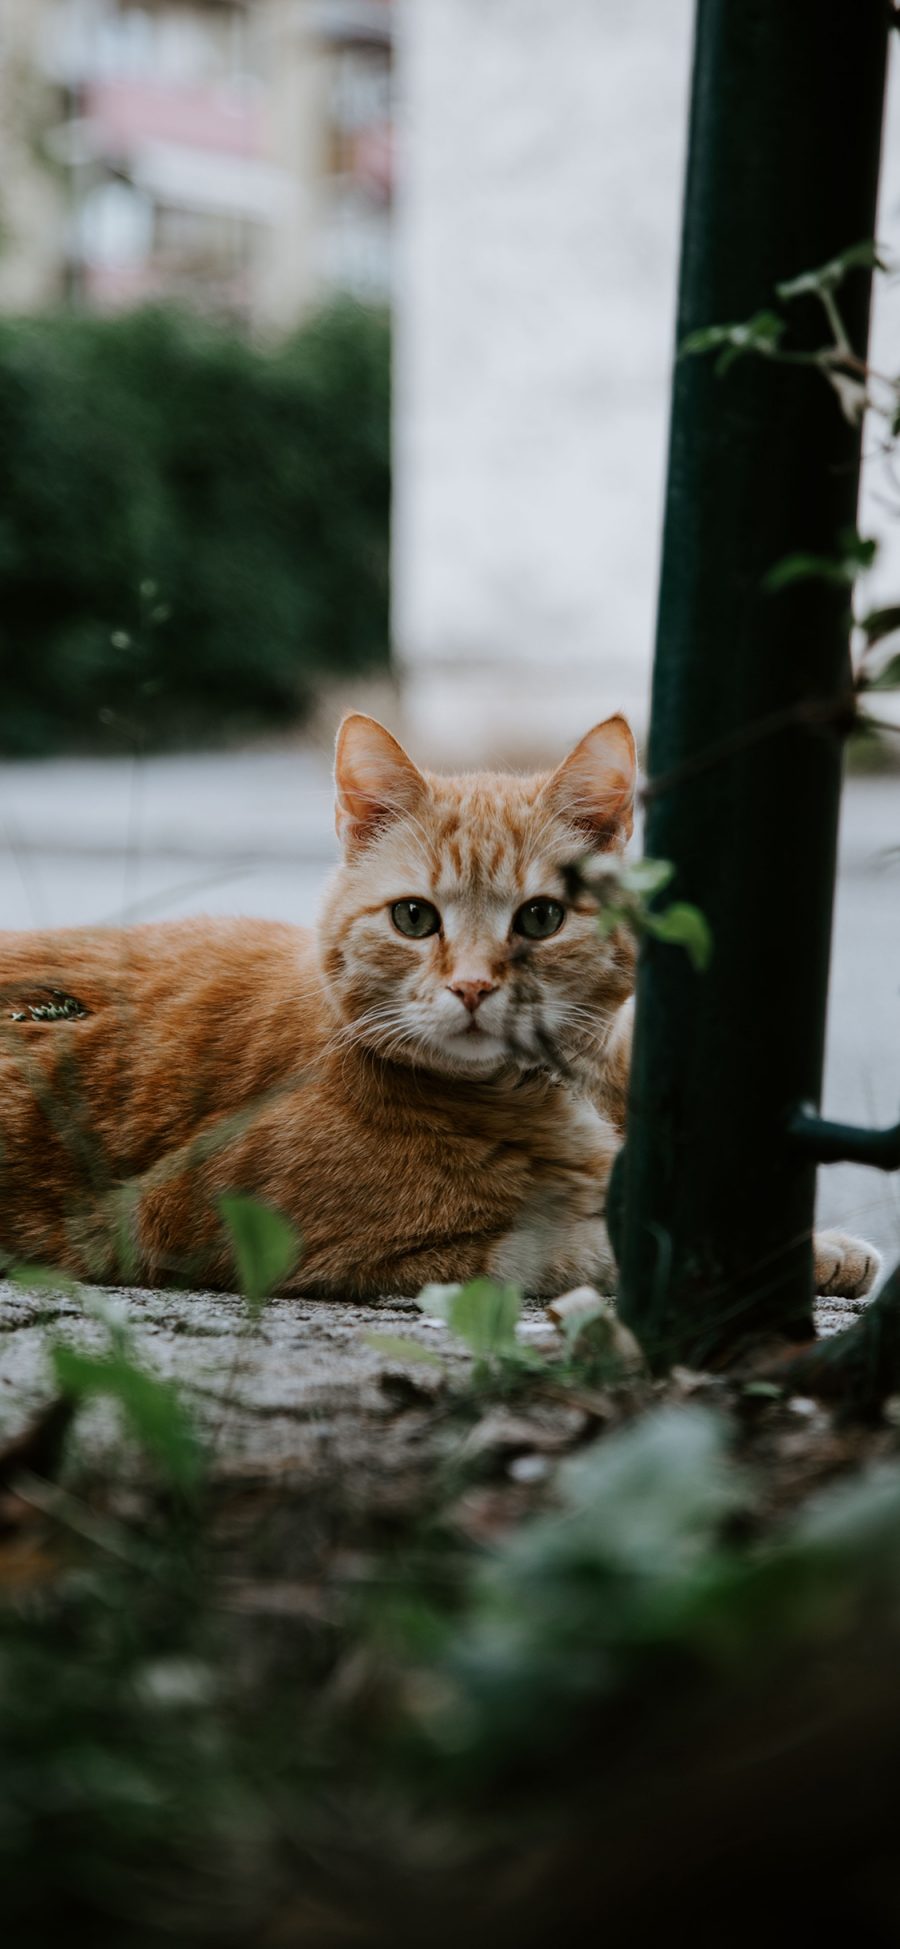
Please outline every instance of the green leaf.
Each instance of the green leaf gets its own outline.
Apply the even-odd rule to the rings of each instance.
[[[900,629],[900,605],[892,605],[871,611],[859,620],[859,627],[864,633],[870,646],[879,642]]]
[[[900,687],[900,654],[892,657],[878,673],[876,677],[867,682],[864,687],[868,690],[875,691],[893,690]]]
[[[435,1351],[406,1336],[374,1332],[367,1332],[362,1337],[364,1343],[374,1351],[387,1357],[407,1362],[422,1363],[440,1367],[443,1363]]]
[[[196,1486],[204,1467],[202,1450],[191,1423],[173,1386],[145,1372],[120,1348],[108,1354],[96,1355],[58,1343],[50,1353],[57,1382],[62,1392],[78,1398],[109,1397],[118,1403],[139,1442],[159,1460],[174,1483],[185,1490]]]
[[[699,909],[689,903],[675,902],[661,913],[646,913],[643,925],[654,937],[668,944],[684,946],[695,970],[702,973],[708,966],[713,952],[713,938],[707,921]]]
[[[842,266],[844,270],[856,267],[872,268],[887,274],[893,268],[880,245],[873,239],[866,239],[848,248],[831,262],[834,266]]]
[[[703,328],[688,335],[679,346],[679,358],[719,350],[722,354],[716,366],[717,374],[723,374],[737,358],[750,353],[769,356],[775,352],[786,327],[785,321],[771,310],[761,310],[744,322]]]
[[[60,1295],[75,1299],[81,1298],[81,1289],[77,1281],[52,1267],[39,1264],[21,1263],[9,1267],[5,1275],[8,1280],[26,1293],[42,1293]]]
[[[832,584],[849,585],[855,580],[856,570],[852,568],[842,559],[798,553],[784,558],[767,572],[763,580],[763,589],[773,594],[802,580],[821,580]]]
[[[733,326],[712,326],[696,330],[685,337],[678,348],[679,358],[705,354],[709,351],[718,349],[731,342]]]
[[[448,1312],[448,1324],[478,1358],[491,1358],[518,1350],[515,1329],[521,1310],[521,1296],[515,1287],[509,1285],[499,1286],[486,1277],[472,1281],[463,1287],[451,1301]]]
[[[667,860],[645,858],[639,861],[628,864],[623,868],[621,875],[621,885],[629,891],[648,899],[670,883],[675,873],[675,865]]]
[[[826,290],[830,292],[838,288],[849,270],[860,267],[887,270],[888,266],[879,253],[879,248],[873,240],[866,240],[850,247],[818,268],[806,272],[776,285],[777,296],[788,301],[806,295],[817,295]]]
[[[835,585],[852,586],[861,572],[871,567],[877,555],[878,545],[876,540],[859,536],[855,530],[844,530],[840,537],[840,553],[832,558],[803,553],[787,557],[770,569],[763,580],[763,588],[772,593],[804,580],[820,580]]]
[[[301,1245],[295,1229],[283,1215],[260,1201],[244,1195],[236,1194],[220,1198],[218,1202],[232,1245],[239,1287],[252,1310],[257,1310],[261,1304],[285,1279],[295,1267],[300,1257]]]
[[[782,281],[776,285],[776,293],[782,300],[789,301],[807,295],[817,295],[825,288],[833,288],[835,280],[830,274],[831,266],[824,266],[817,270],[799,274],[791,279]]]
[[[838,539],[842,557],[845,561],[855,563],[858,569],[862,570],[871,567],[877,557],[879,546],[877,539],[862,537],[854,527],[841,529]]]

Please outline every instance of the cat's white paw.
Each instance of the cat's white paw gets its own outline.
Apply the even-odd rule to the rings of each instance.
[[[860,1298],[870,1290],[880,1269],[881,1257],[876,1248],[864,1241],[840,1231],[816,1233],[814,1240],[814,1273],[816,1294],[822,1297]]]
[[[598,1218],[560,1224],[543,1220],[537,1213],[501,1238],[492,1251],[489,1266],[490,1276],[499,1281],[512,1283],[533,1297],[553,1297],[570,1286],[588,1284],[607,1294],[614,1292],[616,1283],[615,1262],[604,1222]]]

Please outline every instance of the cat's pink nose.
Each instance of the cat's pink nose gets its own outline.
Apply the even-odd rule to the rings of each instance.
[[[497,984],[487,979],[465,979],[448,984],[450,991],[460,999],[467,1010],[473,1015],[487,995],[495,992]]]

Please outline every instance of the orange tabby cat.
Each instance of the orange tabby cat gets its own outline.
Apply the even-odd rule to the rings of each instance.
[[[605,1027],[631,987],[633,954],[626,939],[599,944],[592,918],[566,905],[562,867],[588,850],[620,848],[631,829],[635,746],[621,717],[594,728],[553,776],[426,777],[376,722],[356,714],[343,723],[336,752],[337,822],[344,852],[315,932],[273,923],[203,919],[135,928],[0,936],[0,1247],[12,1258],[41,1260],[102,1281],[232,1283],[235,1272],[217,1200],[235,1189],[261,1197],[290,1217],[303,1238],[303,1255],[288,1290],[353,1295],[417,1291],[423,1283],[494,1272],[545,1294],[586,1278],[610,1285],[611,1263],[602,1212],[617,1133],[564,1075],[591,1072]]]
[[[344,853],[314,932],[275,923],[202,919],[134,928],[0,936],[0,1248],[10,1259],[43,1261],[98,1281],[231,1285],[235,1271],[218,1200],[231,1191],[254,1194],[284,1212],[302,1235],[302,1258],[285,1290],[362,1297],[488,1273],[546,1295],[585,1280],[610,1288],[613,1268],[602,1214],[609,1171],[620,1136],[628,1034],[621,1007],[633,984],[633,949],[622,935],[599,941],[592,915],[566,899],[564,867],[584,853],[618,851],[631,833],[635,762],[632,732],[618,715],[595,727],[552,775],[438,777],[421,773],[386,730],[356,713],[343,722],[336,751],[337,823]],[[843,1256],[838,1274],[862,1289]]]

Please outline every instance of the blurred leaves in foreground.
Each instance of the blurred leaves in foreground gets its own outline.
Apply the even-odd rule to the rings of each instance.
[[[371,1466],[365,1483],[325,1471],[242,1481],[236,1456],[186,1498],[202,1448],[180,1395],[144,1371],[123,1330],[105,1318],[106,1346],[51,1348],[56,1382],[79,1402],[109,1395],[156,1466],[149,1482],[114,1438],[101,1467],[76,1445],[60,1486],[28,1471],[0,1497],[0,1860],[8,1941],[45,1940],[61,1926],[93,1944],[452,1942],[468,1912],[472,1943],[567,1941],[566,1913],[625,1877],[624,1902],[603,1909],[606,1940],[623,1941],[670,1845],[663,1825],[634,1827],[635,1797],[671,1792],[673,1830],[702,1818],[740,1803],[764,1753],[840,1752],[863,1644],[866,1675],[896,1662],[900,1589],[900,1467],[894,1459],[831,1488],[777,1523],[765,1520],[759,1467],[778,1414],[797,1420],[770,1396],[710,1408],[664,1402],[597,1439],[612,1402],[564,1345],[558,1365],[516,1354],[517,1294],[479,1281],[465,1288],[428,1289],[420,1302],[472,1350],[481,1390],[442,1391],[429,1411],[414,1401],[417,1520],[398,1521],[397,1482],[383,1482],[389,1521],[376,1513],[385,1412],[373,1409]],[[518,1414],[575,1398],[594,1431],[491,1538],[473,1546],[456,1515],[469,1470],[485,1495],[485,1449],[467,1438],[515,1358],[522,1369]],[[243,1203],[229,1209],[236,1248],[248,1254],[250,1302],[273,1281],[292,1243]],[[649,1876],[627,1880],[630,1832],[637,1834]],[[771,1431],[748,1457],[754,1416]],[[568,1861],[562,1889],[553,1882],[555,1860]],[[408,1344],[382,1335],[388,1359]]]

